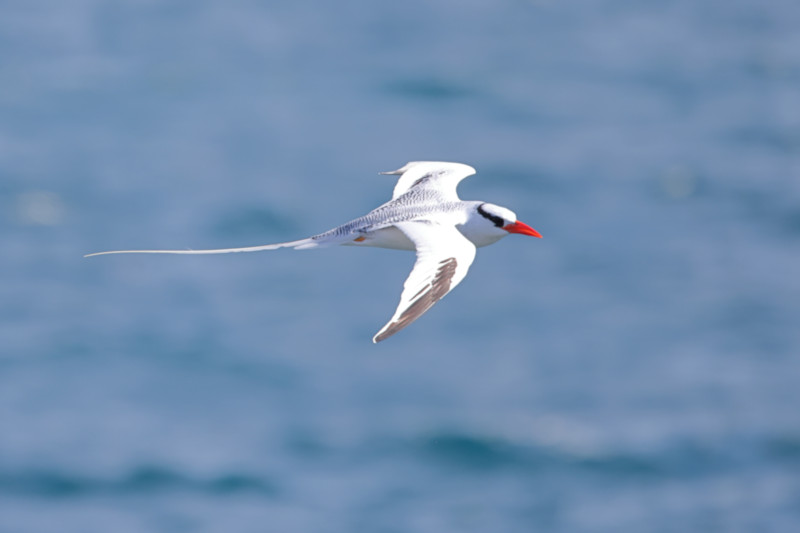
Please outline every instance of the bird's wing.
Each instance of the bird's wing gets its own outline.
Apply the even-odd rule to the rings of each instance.
[[[382,174],[395,175],[401,175],[394,189],[392,199],[395,199],[413,189],[433,189],[447,201],[458,201],[456,189],[459,182],[465,178],[476,173],[474,168],[466,164],[451,162],[423,161],[416,161],[408,163],[400,169]]]
[[[463,280],[476,254],[476,247],[453,226],[437,224],[429,221],[409,221],[395,224],[416,246],[417,259],[409,276],[405,282],[399,305],[391,320],[374,336],[373,342],[377,343],[393,335],[416,320]]]

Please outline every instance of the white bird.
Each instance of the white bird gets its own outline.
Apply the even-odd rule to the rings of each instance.
[[[306,249],[333,245],[366,246],[415,251],[417,258],[411,273],[405,282],[399,305],[391,319],[372,339],[376,343],[390,337],[416,320],[462,281],[474,259],[477,247],[487,246],[512,233],[541,237],[537,231],[517,219],[516,215],[509,209],[481,201],[461,201],[456,190],[459,181],[477,172],[470,165],[452,162],[414,161],[395,171],[380,173],[400,176],[394,189],[392,199],[363,216],[318,235],[295,241],[250,247],[202,250],[125,250],[94,253],[84,257],[108,254],[135,253],[183,254],[217,254],[237,252],[251,252],[283,248]]]

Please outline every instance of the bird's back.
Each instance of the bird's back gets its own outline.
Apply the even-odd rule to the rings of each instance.
[[[400,196],[383,204],[366,214],[321,234],[310,237],[317,240],[368,232],[391,226],[398,223],[414,220],[423,220],[437,213],[455,213],[462,209],[466,202],[459,202],[445,201],[443,197],[435,191],[423,189],[419,190],[412,189]]]

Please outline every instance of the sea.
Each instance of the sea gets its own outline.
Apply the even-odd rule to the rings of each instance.
[[[789,533],[800,531],[800,4],[795,0],[409,0],[404,2],[251,0],[0,0],[0,533],[330,533],[495,533]],[[417,160],[459,161],[478,169],[459,186],[460,196],[507,206],[544,238],[514,235],[479,251],[467,278],[420,320],[381,344],[370,339],[392,315],[415,257],[409,252],[348,247],[205,256],[124,255],[83,258],[84,254],[112,249],[245,247],[304,238],[358,217],[390,198],[395,177],[378,174]]]

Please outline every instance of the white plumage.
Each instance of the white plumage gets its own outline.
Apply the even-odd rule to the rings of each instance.
[[[129,253],[190,254],[214,254],[271,250],[282,248],[304,249],[334,245],[368,246],[416,251],[417,260],[405,284],[397,310],[389,322],[373,337],[373,342],[384,340],[411,324],[464,279],[475,256],[476,248],[493,243],[510,233],[542,237],[538,232],[516,219],[516,215],[508,209],[484,202],[459,200],[456,189],[461,180],[475,173],[475,169],[462,163],[425,161],[408,163],[398,170],[382,174],[399,175],[391,200],[363,216],[323,233],[304,239],[281,243],[239,248],[200,250],[125,250],[94,253],[86,256]]]

